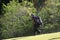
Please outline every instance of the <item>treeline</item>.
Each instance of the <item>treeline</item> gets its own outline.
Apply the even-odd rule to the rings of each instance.
[[[51,32],[57,32],[60,31],[60,0],[46,0],[46,1],[44,0],[43,2],[42,0],[33,0],[33,1],[32,0],[20,0],[18,1],[18,0],[5,0],[5,1],[4,0],[0,0],[1,6],[0,6],[0,35],[1,35],[0,37],[2,38],[11,38],[11,37],[18,37],[19,36],[20,37],[21,36],[33,35],[33,24],[32,21],[29,21],[30,18],[30,14],[33,13],[34,15],[36,15],[36,12],[38,10],[39,12],[38,16],[42,18],[43,21],[43,29],[42,29],[43,30],[42,33],[51,33]],[[36,1],[34,2],[34,1]],[[38,4],[40,4],[38,5]],[[3,4],[4,3],[4,4]],[[1,16],[2,15],[2,16]]]
[[[27,0],[26,1],[32,2],[36,5],[33,5],[36,7],[44,5],[46,0]],[[2,7],[4,3],[6,5],[11,1],[13,0],[0,0],[0,15],[3,15],[2,11],[3,9],[3,7]],[[20,3],[24,1],[25,0],[14,0]],[[38,4],[39,4],[39,5],[38,6]]]
[[[10,1],[13,1],[11,0],[0,0],[0,16],[4,14],[2,13],[3,9],[3,4],[7,5]],[[15,1],[22,2],[22,0],[21,0],[17,0]]]

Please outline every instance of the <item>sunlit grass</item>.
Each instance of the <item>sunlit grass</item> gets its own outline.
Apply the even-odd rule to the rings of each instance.
[[[60,40],[60,32],[57,32],[57,33],[45,34],[32,36],[24,37],[20,38],[22,37],[15,38],[7,39],[4,40]]]

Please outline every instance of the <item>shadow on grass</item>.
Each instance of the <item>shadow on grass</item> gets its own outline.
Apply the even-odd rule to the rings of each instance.
[[[50,32],[48,33],[49,32],[45,33],[35,34],[36,35],[32,34],[28,35],[18,36],[6,38],[2,38],[4,39],[8,39],[13,38],[22,37],[20,38],[25,37],[32,36],[41,35],[46,34],[55,33],[57,32]],[[49,39],[49,40],[58,39],[56,38],[51,38],[53,39]],[[60,37],[59,36],[59,38],[60,38]]]
[[[60,40],[60,37],[58,37],[49,39],[50,40],[58,40],[59,39]]]

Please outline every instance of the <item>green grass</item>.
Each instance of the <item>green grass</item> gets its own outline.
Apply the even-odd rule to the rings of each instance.
[[[4,40],[60,40],[60,32],[56,32],[58,33],[54,33],[46,34],[38,35],[25,37],[20,37],[16,38],[6,39]]]

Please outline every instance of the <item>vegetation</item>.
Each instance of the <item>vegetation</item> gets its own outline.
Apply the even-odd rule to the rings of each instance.
[[[36,4],[42,4],[38,6],[38,5],[36,5],[34,6],[34,2],[32,2],[32,0],[31,1],[24,0],[23,1],[19,3],[18,1],[14,0],[9,1],[9,3],[5,4],[2,2],[3,5],[2,6],[2,8],[3,10],[1,11],[1,13],[0,13],[0,32],[1,34],[0,34],[2,38],[11,38],[11,37],[18,37],[18,36],[27,36],[27,35],[33,35],[33,24],[32,21],[29,21],[31,17],[30,15],[32,13],[36,15],[37,13],[36,12],[39,11],[38,16],[42,18],[43,21],[43,30],[42,33],[58,32],[57,31],[60,31],[60,0],[46,0],[46,1],[42,1],[43,4],[40,3],[41,1],[38,1],[39,3]],[[1,16],[2,13],[4,14]],[[43,5],[43,8],[42,5]],[[36,0],[37,1],[37,0]],[[44,3],[43,2],[44,2]]]

